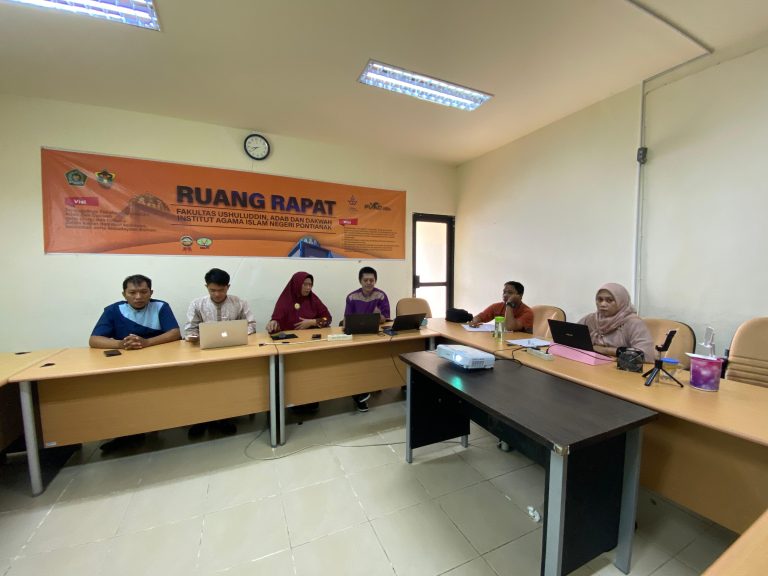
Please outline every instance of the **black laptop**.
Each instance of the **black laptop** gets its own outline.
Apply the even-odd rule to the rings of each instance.
[[[396,332],[406,330],[419,330],[422,322],[426,316],[425,312],[416,314],[410,314],[397,316],[389,330]]]
[[[379,332],[380,319],[381,317],[379,313],[372,313],[368,314],[349,314],[344,316],[344,334],[375,334]]]
[[[594,351],[589,330],[586,325],[551,319],[548,319],[553,342],[555,343],[591,352]]]

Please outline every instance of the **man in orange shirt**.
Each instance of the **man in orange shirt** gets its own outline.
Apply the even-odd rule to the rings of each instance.
[[[510,281],[504,284],[502,295],[502,302],[492,304],[469,321],[470,326],[476,326],[492,320],[497,316],[505,316],[505,329],[508,331],[527,332],[531,333],[533,329],[534,317],[533,310],[521,301],[524,293],[524,287],[520,282]]]

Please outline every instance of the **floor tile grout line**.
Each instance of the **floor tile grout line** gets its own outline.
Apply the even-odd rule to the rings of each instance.
[[[383,516],[385,516],[396,513],[405,509],[423,504],[427,502],[438,501],[439,499],[459,491],[479,484],[482,482],[491,482],[495,489],[504,495],[507,500],[511,500],[508,495],[503,492],[499,487],[494,485],[491,481],[510,473],[530,467],[532,464],[507,472],[499,473],[486,478],[484,474],[461,456],[469,451],[462,451],[456,450],[451,453],[440,457],[449,457],[455,453],[467,466],[472,468],[482,476],[482,480],[479,480],[461,488],[457,488],[444,494],[437,496],[431,496],[427,492],[428,500],[424,502],[419,502],[388,513]],[[668,565],[673,558],[682,565],[695,571],[699,570],[685,563],[679,556],[695,542],[699,538],[711,532],[717,537],[716,530],[718,526],[709,521],[697,517],[686,510],[674,505],[674,503],[668,502],[664,499],[660,497],[666,503],[671,505],[679,512],[695,520],[706,523],[704,526],[695,530],[696,534],[691,541],[684,546],[673,555],[668,553],[666,554],[668,557],[661,566],[654,569],[654,573],[659,572],[663,566]],[[53,504],[48,505],[44,516],[37,524],[30,534],[25,544],[21,547],[20,551],[24,549],[26,543],[30,542],[32,538],[37,531],[42,526],[57,504],[60,504],[65,501],[66,495],[74,486],[79,478],[83,475],[79,472],[74,474],[68,480],[64,488],[62,488]],[[123,524],[126,514],[135,498],[137,489],[141,487],[144,477],[140,477],[136,487],[122,491],[111,492],[110,495],[115,494],[119,494],[123,492],[132,492],[125,511],[119,525]],[[285,510],[282,490],[278,488],[279,492],[268,496],[259,496],[254,500],[250,500],[242,504],[250,502],[257,502],[267,499],[265,498],[281,497],[281,506],[286,529],[288,531],[287,520],[285,514]],[[344,477],[351,485],[350,478],[353,474],[352,472],[347,470],[341,462],[337,455],[335,457]],[[110,541],[119,536],[115,535],[114,536],[89,542],[63,547],[66,548],[74,548],[88,545],[93,542]],[[477,554],[483,558],[486,565],[490,566],[485,558],[486,555],[518,539],[516,539],[500,545],[484,554]],[[316,538],[309,542],[314,542],[328,536],[352,528],[349,527],[337,530]],[[366,520],[352,526],[360,526],[368,523],[373,529],[373,525],[375,518],[369,518],[366,512]],[[491,447],[484,447],[475,445],[475,449],[491,452]],[[360,496],[352,486],[353,493],[362,507]],[[463,536],[468,539],[452,519],[448,516],[450,520]],[[397,455],[392,443],[387,443],[387,447],[395,454]],[[280,480],[273,468],[272,472],[275,476],[279,488],[280,486]],[[297,569],[292,552],[293,571],[296,573]],[[206,499],[210,489],[211,485],[208,481],[206,488]],[[86,500],[89,498],[85,497],[84,498],[71,500],[65,502],[77,502],[81,500]],[[646,536],[650,542],[654,542],[653,535],[647,534]],[[17,510],[4,511],[3,514],[16,511],[24,511],[24,507]],[[386,556],[386,551],[381,543],[374,527],[374,532],[379,540],[379,544],[384,550]],[[6,574],[13,568],[10,564],[3,573]],[[417,478],[418,484],[425,490],[425,485]],[[224,509],[231,509],[241,504],[234,504]],[[375,466],[361,470],[365,470],[375,469],[381,466]],[[157,528],[157,526],[152,526],[144,530],[151,530]],[[438,503],[440,509],[447,515],[444,508]],[[198,560],[200,551],[201,541],[198,546]],[[279,551],[262,557],[262,558],[279,553]],[[201,516],[205,516],[210,512],[204,511]],[[290,545],[290,536],[289,538],[289,545],[292,551],[295,547]],[[201,527],[201,539],[203,532],[204,523]],[[169,523],[171,524],[181,521],[180,519]],[[210,475],[211,470],[206,470],[207,474]],[[394,567],[390,561],[390,565],[394,572]],[[474,546],[469,542],[473,549],[477,550]],[[39,554],[46,554],[50,552],[42,552]],[[532,530],[535,531],[539,528],[537,527]],[[296,547],[303,546],[305,544],[301,544]],[[521,508],[515,504],[518,509],[522,509]],[[365,508],[363,505],[363,510],[365,513]],[[522,538],[525,534],[518,537]],[[378,430],[376,434],[380,435]],[[53,550],[62,550],[60,548]],[[492,567],[489,568],[495,572]],[[466,562],[458,566],[466,564]],[[168,480],[171,481],[178,481],[176,480]],[[272,464],[274,468],[274,461]]]
[[[542,530],[543,532],[543,527],[538,526],[532,530],[518,536],[509,541],[494,547],[481,555],[485,556],[489,554],[523,538],[529,535],[538,530]]]
[[[393,574],[397,575],[397,570],[391,557],[389,552],[383,542],[380,535],[376,529],[374,525],[372,520],[369,520],[369,523],[379,545],[383,551],[392,570]]]
[[[350,489],[354,495],[356,499],[358,505],[362,510],[369,523],[370,523],[371,519],[369,512],[366,509],[363,503],[361,498],[350,479],[349,480],[349,475],[345,475],[344,477]],[[343,470],[343,463],[342,468]]]
[[[137,485],[134,490],[131,491],[131,497],[130,497],[120,520],[115,528],[115,532],[111,537],[117,537],[120,533],[120,529],[124,524],[125,521],[128,516],[128,512],[134,500],[137,496],[137,490],[139,486]],[[141,480],[141,476],[139,479],[139,485]]]
[[[200,527],[197,550],[195,556],[195,570],[199,571],[201,568],[202,556],[202,552],[204,541],[206,524],[207,518],[203,515]]]
[[[295,558],[293,554],[293,547],[290,527],[288,521],[287,512],[285,508],[285,502],[282,491],[279,495],[282,515],[282,519],[285,527],[286,535],[289,548],[291,551],[291,556],[292,566],[295,574],[296,572],[296,567]],[[281,483],[281,481],[279,473],[275,469],[274,473],[277,475],[279,487]]]
[[[467,565],[479,559],[483,561],[496,575],[498,573],[490,567],[485,560],[482,555],[477,557],[450,568],[440,573],[436,576],[444,576],[452,571]]]
[[[324,539],[324,538],[338,534],[370,523],[371,522],[367,519],[354,523],[350,525],[335,529],[321,535],[314,537],[309,540],[294,545],[290,543],[290,548],[294,550]]]
[[[482,557],[482,554],[472,542],[469,538],[453,519],[451,516],[439,501],[436,498],[435,503],[441,511],[472,548],[476,553],[478,557]],[[459,566],[454,566],[451,570],[456,568]],[[465,488],[469,488],[469,486]]]
[[[9,566],[9,571],[12,566],[14,561],[18,558],[23,557],[23,555],[19,553],[24,551],[33,538],[38,532],[41,527],[51,514],[56,504],[62,500],[64,494],[74,480],[74,475],[62,490],[54,502],[50,504],[46,512],[31,532],[27,539],[22,543],[17,551],[15,556],[10,559],[11,563]]]

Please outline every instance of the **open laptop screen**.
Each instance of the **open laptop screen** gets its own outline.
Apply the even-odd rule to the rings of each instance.
[[[380,314],[376,313],[372,313],[368,314],[353,314],[345,315],[344,328],[344,334],[375,334],[379,332]]]
[[[587,351],[594,351],[589,330],[586,325],[549,319],[549,323],[552,339],[555,343]]]
[[[401,315],[396,317],[391,327],[391,331],[416,330],[420,329],[421,323],[427,315],[424,313],[419,313],[417,314]]]

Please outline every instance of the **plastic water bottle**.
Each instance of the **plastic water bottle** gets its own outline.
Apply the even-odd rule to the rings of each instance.
[[[714,337],[715,336],[713,328],[707,325],[705,332],[703,341],[699,345],[702,350],[702,355],[714,358],[716,356],[715,352]]]
[[[660,372],[660,380],[670,382],[672,382],[675,375],[680,366],[679,360],[672,358],[663,358],[662,360],[663,366],[666,372]]]
[[[503,340],[505,327],[504,324],[505,320],[504,316],[496,316],[494,320],[494,328],[493,337],[498,340]]]

